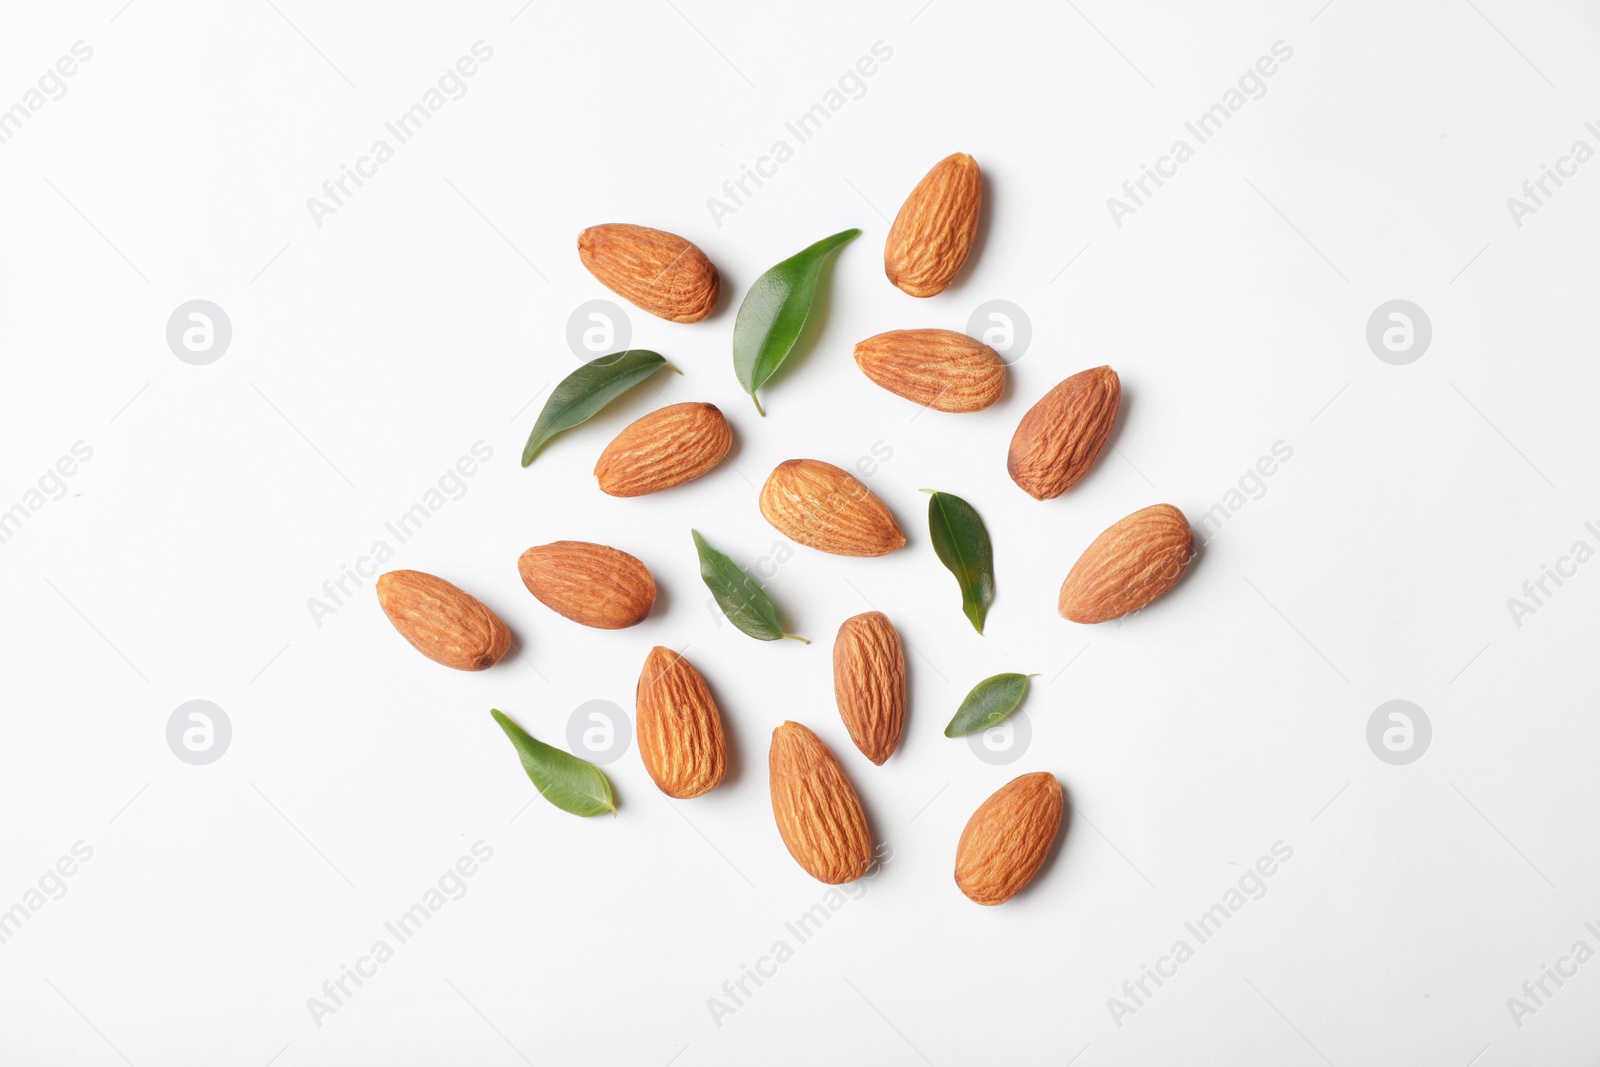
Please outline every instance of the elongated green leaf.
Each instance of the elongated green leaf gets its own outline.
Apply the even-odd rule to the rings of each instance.
[[[994,583],[992,546],[981,518],[966,500],[950,494],[924,489],[931,495],[928,516],[932,545],[939,559],[956,578],[962,594],[964,613],[981,636],[987,611],[994,598]]]
[[[517,751],[524,769],[545,799],[560,809],[581,816],[589,817],[616,810],[611,787],[603,773],[591,763],[535,739],[500,711],[492,708],[491,714],[507,735]]]
[[[810,644],[805,638],[785,633],[782,629],[774,606],[763,590],[726,555],[708,544],[697,531],[691,531],[699,557],[702,578],[723,612],[736,628],[754,638],[767,641],[789,638]]]
[[[557,434],[587,421],[623,393],[646,380],[660,368],[671,365],[658,353],[642,350],[629,350],[597,358],[582,365],[557,385],[543,407],[526,443],[521,462],[526,468],[547,442]]]
[[[1030,675],[1011,673],[994,675],[978,683],[965,697],[945,731],[945,735],[950,738],[965,736],[983,731],[1002,721],[1014,712],[1021,703],[1027,691]]]
[[[735,324],[733,338],[734,365],[739,382],[756,404],[759,413],[764,414],[756,394],[787,357],[800,335],[811,311],[822,269],[831,255],[862,232],[853,228],[823,239],[773,267],[756,280],[742,302]]]

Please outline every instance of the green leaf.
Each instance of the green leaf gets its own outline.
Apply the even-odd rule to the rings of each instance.
[[[526,468],[548,441],[559,433],[585,422],[626,391],[643,382],[663,366],[672,366],[658,353],[642,350],[629,350],[597,358],[582,365],[555,387],[540,413],[524,448],[521,465]]]
[[[993,555],[990,541],[981,518],[968,502],[954,495],[924,489],[930,494],[928,518],[932,544],[939,559],[956,578],[962,594],[964,613],[981,636],[987,611],[994,597]]]
[[[1014,712],[1021,703],[1027,691],[1029,675],[1013,673],[994,675],[978,683],[965,697],[945,731],[945,735],[950,738],[965,736],[983,731],[1002,721]]]
[[[498,710],[492,709],[491,714],[510,739],[517,751],[524,769],[545,799],[560,809],[581,816],[589,817],[616,810],[611,787],[603,773],[593,764],[537,740]]]
[[[756,394],[784,361],[800,336],[811,310],[822,269],[829,256],[862,232],[853,228],[823,239],[773,267],[757,279],[743,300],[735,322],[733,341],[734,366],[739,382],[756,404],[759,413],[764,414]]]
[[[702,577],[723,612],[736,628],[755,639],[767,641],[789,638],[810,644],[805,638],[785,633],[781,627],[775,607],[760,587],[726,555],[709,545],[697,531],[691,531],[699,557]]]

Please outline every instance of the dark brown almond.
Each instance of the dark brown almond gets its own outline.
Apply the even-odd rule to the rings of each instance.
[[[1077,373],[1055,386],[1026,413],[1012,438],[1006,465],[1012,480],[1032,496],[1041,501],[1058,497],[1084,476],[1107,442],[1118,411],[1120,399],[1120,382],[1117,373],[1106,365]]]

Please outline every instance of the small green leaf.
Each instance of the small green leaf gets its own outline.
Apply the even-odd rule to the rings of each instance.
[[[587,421],[620,395],[644,381],[663,366],[672,366],[658,353],[642,350],[629,350],[597,358],[582,365],[557,385],[544,405],[525,445],[521,465],[526,468],[548,441],[559,433]]]
[[[788,355],[798,339],[811,311],[823,266],[833,253],[861,233],[853,228],[823,239],[773,267],[756,280],[742,302],[735,323],[733,338],[734,364],[738,381],[755,402],[759,413],[764,414],[755,391],[766,383]]]
[[[1014,712],[1021,703],[1027,691],[1029,675],[1013,673],[994,675],[978,683],[965,697],[945,731],[945,735],[950,738],[965,736],[983,731],[1002,721]]]
[[[589,817],[616,810],[611,787],[603,773],[591,763],[535,739],[500,711],[492,708],[491,713],[516,748],[524,769],[545,799],[560,809],[581,816]]]
[[[978,633],[982,634],[987,611],[994,598],[993,558],[991,544],[981,518],[968,502],[951,494],[925,490],[931,494],[928,515],[932,545],[939,559],[956,578],[962,594],[964,613]]]
[[[699,556],[702,578],[723,612],[736,628],[755,639],[768,641],[789,638],[810,644],[805,638],[785,633],[781,627],[775,607],[760,587],[726,555],[709,545],[697,531],[691,531]]]

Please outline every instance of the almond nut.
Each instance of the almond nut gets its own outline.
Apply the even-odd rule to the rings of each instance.
[[[966,897],[981,905],[1001,905],[1025,887],[1041,868],[1058,833],[1065,801],[1059,782],[1049,772],[1037,772],[1018,777],[991,795],[971,816],[960,837],[956,853],[955,880]]]
[[[786,460],[774,469],[759,493],[760,512],[775,529],[801,544],[834,554],[853,556],[881,556],[904,546],[905,537],[886,505],[862,483],[841,468],[815,459]]]
[[[375,585],[380,605],[395,628],[412,646],[433,661],[458,670],[475,671],[486,669],[499,661],[510,647],[510,632],[502,620],[479,600],[444,579],[420,571],[398,570],[380,574]]]
[[[687,660],[672,650],[657,645],[649,652],[639,678],[636,696],[636,729],[641,758],[648,773],[665,795],[680,799],[694,798],[716,787],[723,779],[727,762],[720,713],[702,676]]]
[[[629,554],[607,546],[577,541],[559,541],[527,549],[518,560],[518,571],[526,587],[540,601],[558,613],[580,624],[603,629],[620,629],[637,624],[649,614],[657,593],[654,580],[644,564]]]
[[[578,248],[583,265],[604,285],[639,308],[672,322],[695,323],[707,317],[716,306],[720,280],[716,268],[699,248],[682,237],[664,231],[628,224],[607,224],[588,228],[579,235]]]
[[[1083,477],[1107,442],[1120,404],[1120,380],[1108,365],[1080,372],[1064,380],[1042,397],[1023,417],[1011,441],[1007,463],[1008,473],[1017,484],[1037,500],[1057,498]]]
[[[906,665],[901,638],[889,619],[880,612],[872,611],[849,618],[841,625],[834,645],[833,660],[835,693],[840,715],[858,749],[874,763],[881,766],[894,751],[903,730],[907,700]]]
[[[976,162],[968,154],[954,153],[935,165],[921,180],[903,204],[888,234],[884,256],[885,272],[891,283],[914,297],[931,297],[947,287],[967,258],[975,240],[981,204],[981,176]]]
[[[1058,612],[1072,622],[1097,623],[1114,619],[1143,608],[1172,589],[1193,558],[1193,534],[1184,514],[1174,506],[1159,503],[1130,514],[1100,534],[1082,554],[1059,589]]]
[[[788,720],[774,730],[769,753],[770,788],[775,821],[786,847],[803,869],[822,882],[835,885],[858,879],[870,866],[872,851],[865,815],[858,796],[833,754],[808,727]]]
[[[865,375],[887,391],[940,412],[972,412],[988,407],[1000,397],[1005,381],[1005,364],[994,348],[964,334],[942,329],[917,329],[885,332],[858,343],[853,356]]]
[[[603,451],[593,471],[602,491],[614,497],[632,497],[653,493],[688,482],[714,469],[729,452],[733,436],[726,418],[715,405],[694,402],[670,405],[649,413],[626,427]]]

